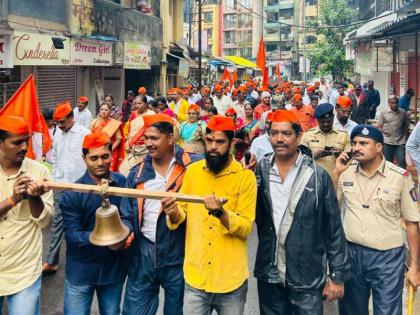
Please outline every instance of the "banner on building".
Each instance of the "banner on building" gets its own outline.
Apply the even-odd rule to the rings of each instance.
[[[125,42],[124,47],[124,69],[132,69],[147,70],[151,68],[151,46],[146,44],[142,44],[135,42]]]
[[[11,40],[11,35],[8,33],[3,33],[0,29],[0,69],[9,68],[13,68],[13,58]]]
[[[58,49],[54,48],[52,38],[55,36],[27,32],[15,31],[13,38],[13,53],[14,65],[22,66],[29,65],[35,66],[38,65],[48,66],[69,65],[70,61],[70,39],[62,37],[64,48],[62,49]]]
[[[184,77],[184,78],[188,78],[189,76],[189,62],[188,60],[184,60],[180,59],[179,62],[178,71],[178,75]]]
[[[103,42],[76,38],[71,38],[71,65],[92,66],[111,66],[113,62],[112,47],[112,43]]]
[[[355,72],[363,75],[370,76],[372,75],[372,44],[369,40],[369,42],[361,42],[357,47],[355,50]]]
[[[204,53],[208,52],[208,30],[206,29],[204,30],[202,30],[201,35],[202,33],[201,40],[201,51]],[[197,52],[199,51],[198,38],[198,31],[194,31],[194,35],[193,39],[194,45],[194,51]]]

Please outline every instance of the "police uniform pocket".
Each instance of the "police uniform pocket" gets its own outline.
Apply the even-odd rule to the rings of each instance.
[[[386,215],[391,217],[396,218],[400,217],[400,202],[398,194],[394,192],[389,191],[385,190],[379,190],[377,195],[375,199],[379,204],[381,212],[382,213]]]

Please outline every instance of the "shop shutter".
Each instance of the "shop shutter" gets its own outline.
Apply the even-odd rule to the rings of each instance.
[[[419,90],[418,83],[416,79],[418,78],[420,81],[420,73],[416,75],[416,59],[414,55],[413,56],[409,56],[408,61],[408,88],[412,88],[416,91],[416,95],[419,95]],[[420,55],[417,68],[418,66],[418,71],[420,71]]]
[[[42,110],[55,107],[57,103],[69,100],[71,105],[75,107],[76,85],[76,68],[67,66],[41,66],[37,68],[37,74],[36,79],[39,102]]]

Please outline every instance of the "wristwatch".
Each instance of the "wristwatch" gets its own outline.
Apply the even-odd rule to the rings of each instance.
[[[222,215],[223,217],[224,211],[221,207],[220,209],[212,210],[214,211],[209,211],[209,214],[217,218],[220,218]]]

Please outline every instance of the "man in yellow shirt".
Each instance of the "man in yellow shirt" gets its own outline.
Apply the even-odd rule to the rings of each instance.
[[[183,121],[187,121],[188,117],[188,109],[190,105],[187,100],[185,100],[182,96],[182,91],[179,89],[174,89],[172,96],[173,101],[169,104],[169,108],[174,112],[175,116],[177,119],[178,123],[182,123]]]
[[[249,170],[244,170],[238,162],[228,153],[234,134],[235,127],[233,121],[227,117],[215,116],[209,120],[206,136],[206,151],[205,160],[194,163],[187,169],[181,190],[185,194],[204,196],[204,204],[196,204],[180,202],[176,203],[174,199],[162,199],[162,206],[167,215],[167,224],[170,229],[175,229],[186,221],[186,243],[184,265],[185,290],[184,297],[184,313],[189,315],[196,314],[211,314],[214,309],[219,314],[239,315],[243,313],[246,300],[248,271],[247,248],[247,237],[251,233],[253,223],[255,219],[256,195],[256,180],[254,174]],[[214,196],[226,198],[228,202],[219,199]]]
[[[46,193],[41,180],[49,178],[49,171],[39,163],[25,157],[28,147],[30,136],[28,125],[22,117],[12,116],[0,116],[0,123],[0,313],[5,297],[8,301],[9,315],[37,315],[41,312],[39,303],[41,284],[42,238],[41,229],[48,225],[53,215],[53,203],[52,192]]]

